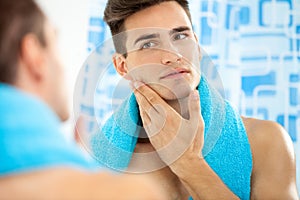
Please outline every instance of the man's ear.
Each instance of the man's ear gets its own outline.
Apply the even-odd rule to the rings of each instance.
[[[202,57],[201,49],[200,46],[197,34],[194,32],[194,36],[197,43],[199,56],[199,60],[201,61]]]
[[[32,34],[26,34],[21,41],[20,48],[20,60],[23,65],[26,69],[30,76],[31,77],[37,80],[40,80],[43,76],[44,72],[43,65],[45,61],[44,53],[44,49],[36,35]]]
[[[119,74],[124,78],[129,80],[132,78],[129,76],[128,69],[126,61],[126,58],[122,55],[118,53],[115,53],[113,56],[113,63],[115,68],[118,73]]]

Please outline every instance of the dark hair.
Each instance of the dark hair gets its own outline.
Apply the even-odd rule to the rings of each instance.
[[[120,33],[125,30],[124,23],[127,18],[135,13],[152,6],[157,5],[163,2],[174,1],[178,3],[185,11],[191,22],[191,15],[190,13],[188,0],[108,0],[104,13],[104,20],[108,25],[113,36],[114,36]],[[113,37],[114,44],[117,52],[122,53],[127,51],[124,51],[124,46],[126,45],[122,44],[121,40],[124,40],[124,36],[119,38],[117,37]]]
[[[1,0],[0,3],[0,82],[11,84],[15,82],[17,74],[17,68],[18,58],[20,54],[20,45],[22,40],[28,33],[32,33],[36,35],[42,45],[45,46],[44,29],[44,25],[46,17],[36,3],[32,0]]]

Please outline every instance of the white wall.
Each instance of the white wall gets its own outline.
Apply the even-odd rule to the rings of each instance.
[[[73,92],[77,74],[87,56],[86,45],[87,47],[88,22],[89,18],[88,11],[88,2],[90,1],[84,0],[40,0],[35,0],[42,8],[51,21],[58,30],[58,40],[60,52],[62,56],[62,59],[65,65],[65,72],[68,89],[69,96],[71,116],[70,120],[65,123],[63,127],[63,131],[67,136],[71,136],[73,129],[73,114],[72,110],[73,102]]]

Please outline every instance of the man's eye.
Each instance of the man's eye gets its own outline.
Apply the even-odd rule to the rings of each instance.
[[[174,38],[174,40],[180,40],[184,39],[188,37],[188,34],[184,33],[178,33],[180,34],[176,34]]]
[[[141,49],[148,49],[155,46],[156,44],[153,42],[146,42],[148,43],[144,43],[141,47]]]

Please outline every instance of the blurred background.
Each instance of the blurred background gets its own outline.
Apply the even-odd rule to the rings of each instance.
[[[224,85],[226,98],[239,110],[242,115],[276,121],[285,127],[294,143],[297,161],[297,178],[298,188],[300,188],[300,1],[296,0],[200,0],[190,0],[190,5],[193,21],[194,29],[199,37],[199,41],[202,47],[211,57],[218,70]],[[109,31],[102,19],[103,11],[107,0],[50,0],[37,0],[58,30],[59,36],[59,44],[66,67],[66,73],[70,99],[70,109],[73,109],[73,95],[76,79],[80,69],[84,66],[85,59],[96,46],[110,37]],[[82,101],[80,105],[81,112],[88,115],[102,117],[106,111],[105,108],[94,109],[94,105]],[[63,130],[68,138],[72,137],[74,122],[74,114],[71,119],[63,125]],[[99,99],[107,97],[107,93],[112,93],[108,83],[107,90],[96,90]],[[88,78],[85,82],[84,87],[88,87],[89,83]],[[92,72],[86,69],[87,77]],[[117,77],[113,71],[110,76]]]

